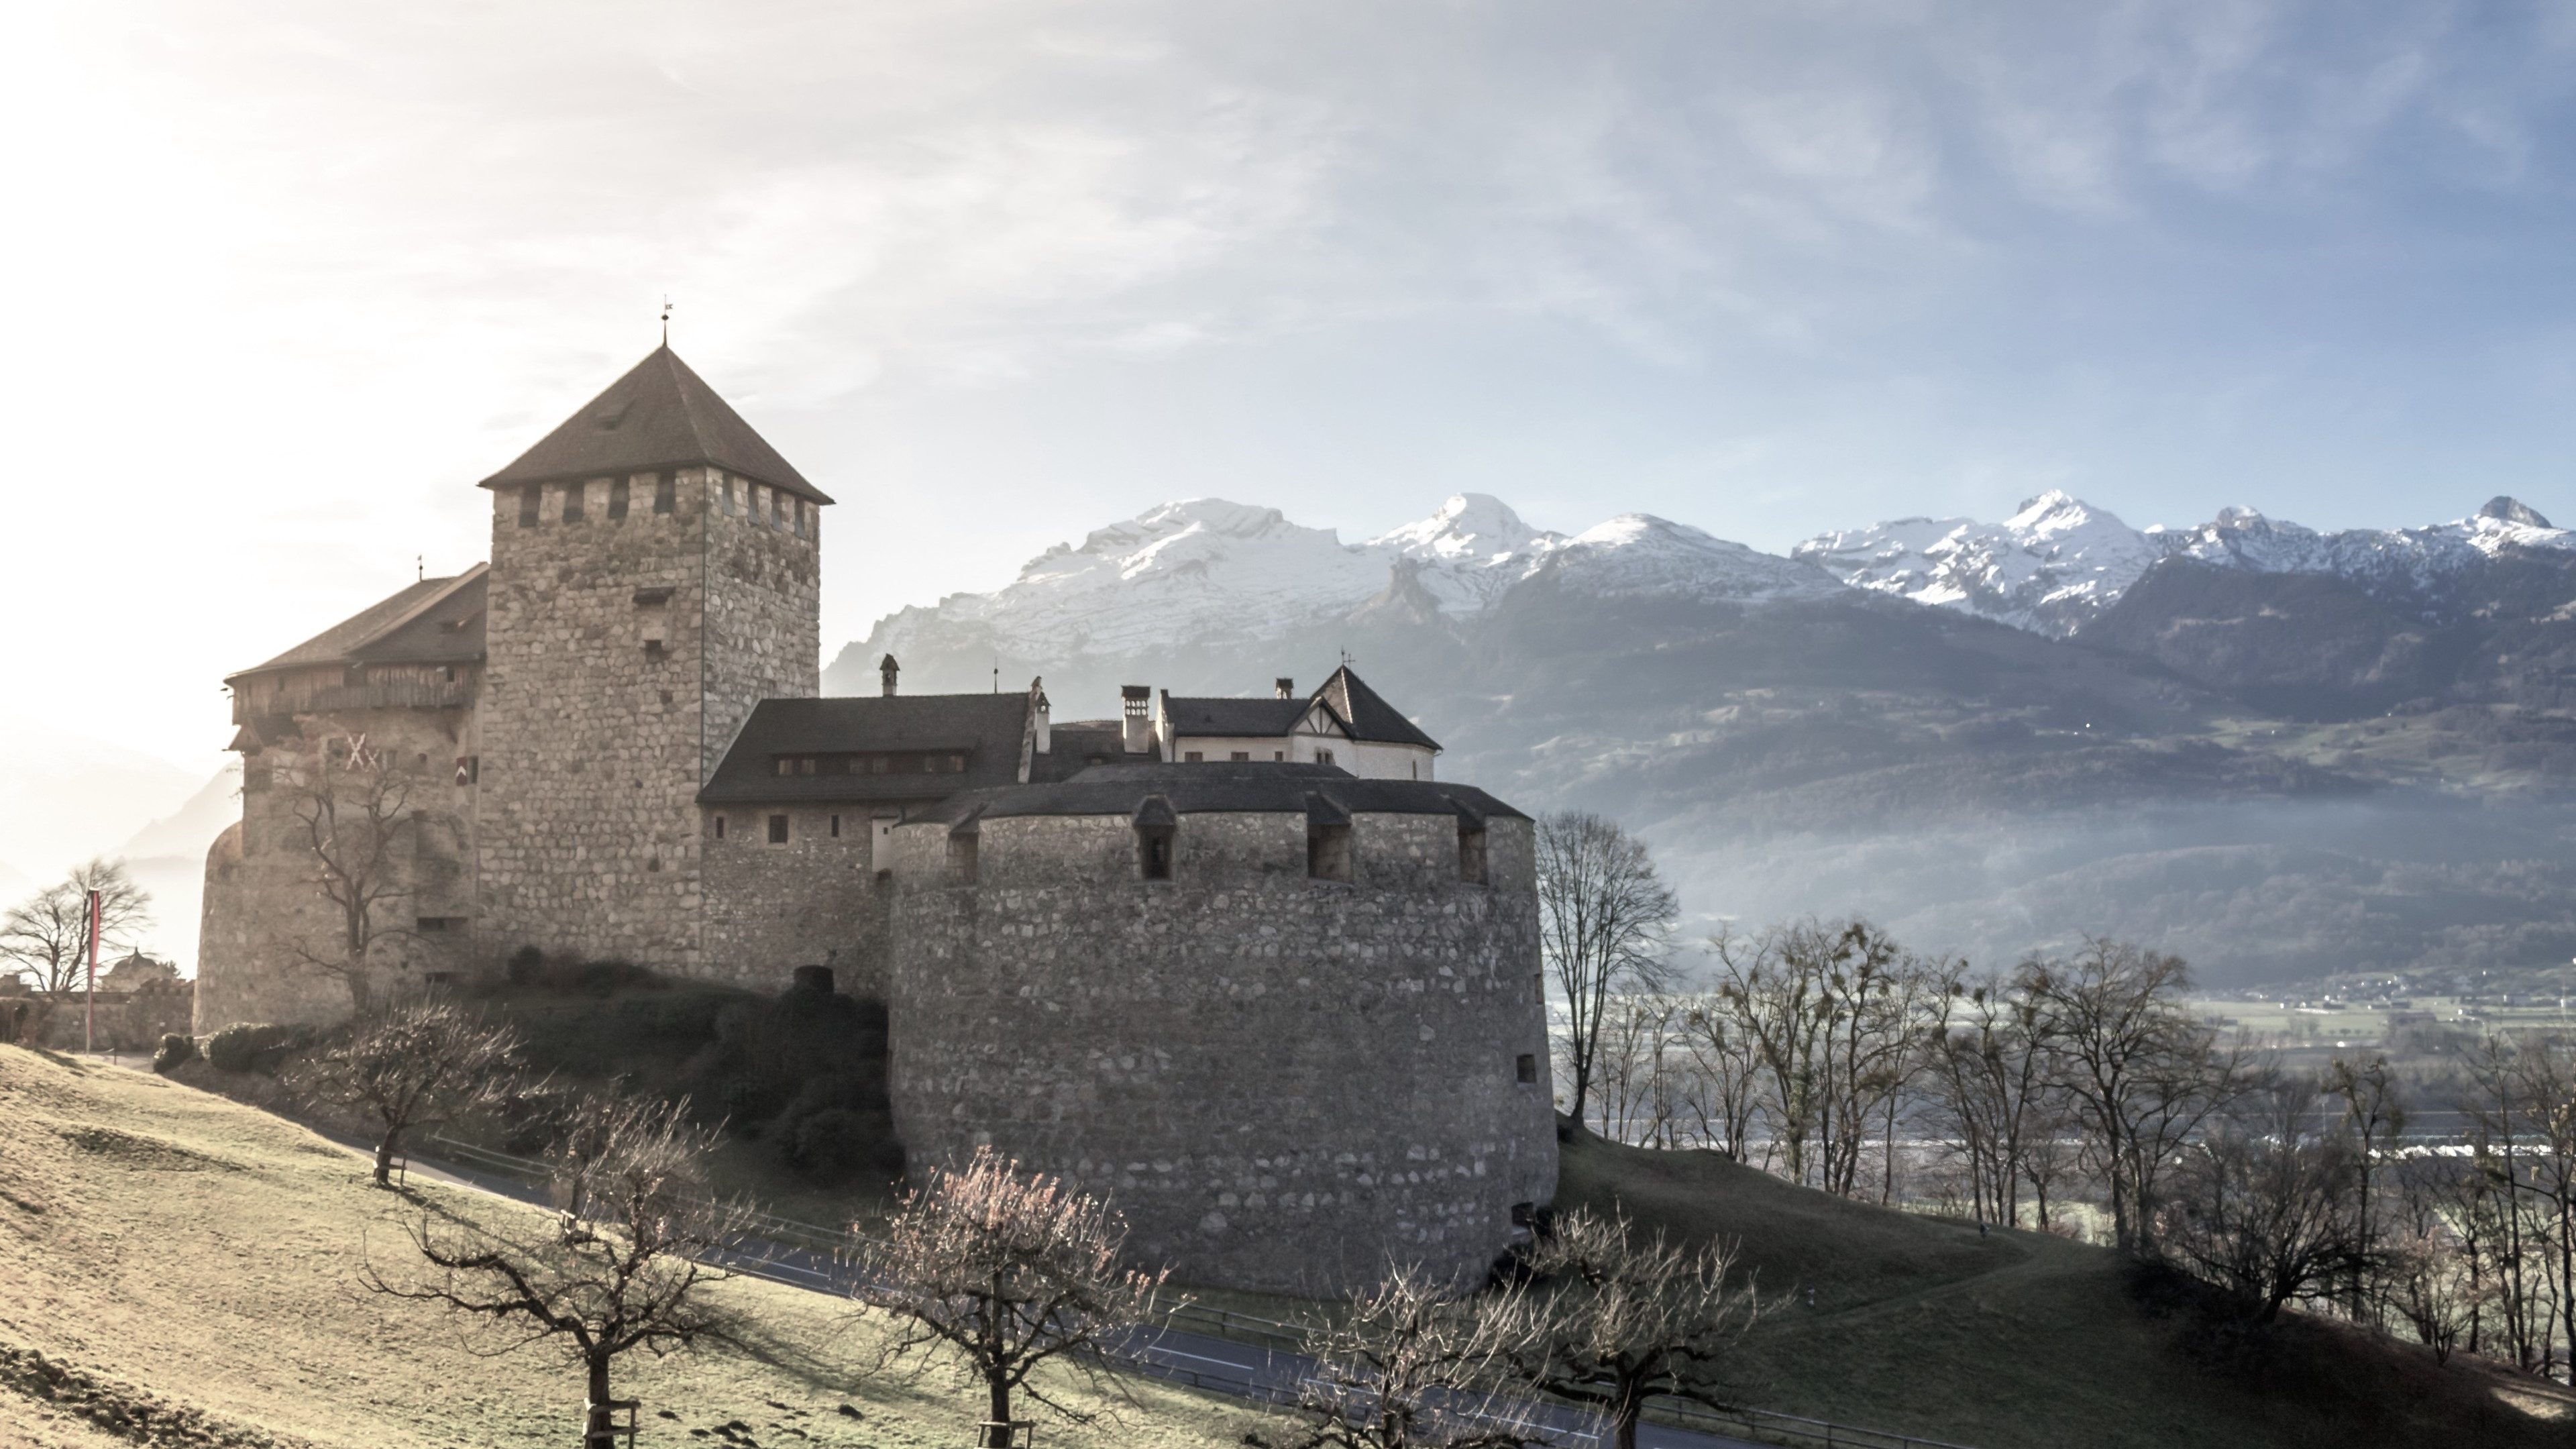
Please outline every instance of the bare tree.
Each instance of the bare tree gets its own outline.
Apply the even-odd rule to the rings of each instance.
[[[1611,819],[1567,810],[1541,819],[1536,831],[1536,864],[1543,957],[1565,1002],[1567,1021],[1565,1051],[1573,1092],[1567,1111],[1580,1121],[1588,1104],[1609,996],[1622,990],[1659,988],[1663,983],[1667,932],[1678,911],[1678,895],[1661,881],[1646,847]]]
[[[479,1021],[454,1002],[431,998],[411,1001],[365,1016],[290,1072],[286,1083],[317,1103],[362,1112],[373,1123],[377,1139],[372,1176],[377,1186],[389,1186],[390,1165],[406,1134],[506,1103],[519,1088],[515,1060],[523,1043],[516,1030]]]
[[[1316,1366],[1302,1381],[1297,1407],[1311,1422],[1291,1449],[1513,1449],[1544,1440],[1529,1402],[1500,1397],[1492,1389],[1508,1357],[1505,1337],[1513,1325],[1527,1323],[1516,1288],[1482,1300],[1463,1298],[1415,1269],[1400,1268],[1332,1315],[1308,1327],[1303,1350]]]
[[[2341,1104],[2344,1123],[2353,1140],[2354,1193],[2359,1234],[2370,1263],[2379,1261],[2374,1251],[2381,1231],[2375,1213],[2379,1194],[2378,1169],[2403,1133],[2407,1116],[2399,1080],[2383,1055],[2359,1066],[2341,1056],[2332,1060],[2322,1085]],[[2356,1322],[2380,1323],[2384,1318],[2384,1284],[2364,1276],[2358,1263],[2347,1287],[2346,1311]]]
[[[2396,1314],[2443,1363],[2467,1336],[2472,1352],[2486,1293],[2477,1239],[2479,1218],[2469,1200],[2475,1188],[2462,1179],[2475,1176],[2475,1169],[2443,1154],[2395,1155],[2386,1171],[2396,1184],[2391,1197],[2393,1215],[2386,1231],[2386,1277]]]
[[[2046,1048],[2037,1031],[2037,1007],[2009,982],[1990,978],[1970,984],[1956,984],[1932,1046],[1932,1094],[1941,1115],[1946,1117],[1968,1166],[1971,1191],[1980,1219],[2018,1226],[2021,1188],[2028,1184],[2034,1191],[2037,1226],[2046,1229],[2055,1162],[2049,1148],[2060,1125],[2057,1089],[2048,1077]]]
[[[1676,1000],[1658,990],[1615,993],[1603,1001],[1600,1035],[1593,1066],[1593,1095],[1597,1129],[1609,1139],[1645,1146],[1672,1146],[1682,1110],[1679,1080],[1672,1064],[1673,1030],[1678,1011]]]
[[[90,957],[89,891],[99,892],[99,955],[127,947],[152,921],[150,894],[132,881],[122,860],[93,859],[0,916],[0,976],[16,976],[46,999],[37,1004],[36,1031],[57,1001],[81,988]]]
[[[1537,1389],[1595,1408],[1609,1421],[1614,1449],[1635,1449],[1638,1425],[1647,1399],[1664,1395],[1722,1408],[1735,1406],[1741,1393],[1726,1380],[1729,1357],[1763,1310],[1750,1281],[1733,1282],[1736,1253],[1732,1245],[1708,1244],[1695,1249],[1667,1244],[1662,1234],[1643,1235],[1622,1215],[1604,1218],[1584,1210],[1557,1221],[1553,1234],[1537,1246],[1527,1262],[1535,1281],[1500,1330],[1516,1374]]]
[[[1874,1137],[1892,1137],[1898,1098],[1921,1067],[1923,1043],[1935,1033],[1948,965],[1921,961],[1865,919],[1777,926],[1751,938],[1717,937],[1708,944],[1718,963],[1718,998],[1759,1064],[1765,1102],[1785,1175],[1847,1196],[1856,1192],[1864,1149]],[[1892,1187],[1893,1153],[1889,1152],[1887,1186]]]
[[[2035,1029],[2050,1053],[2052,1078],[2065,1090],[2111,1199],[2116,1243],[2124,1252],[2152,1253],[2154,1244],[2153,1206],[2163,1168],[2244,1085],[2239,1054],[2218,1049],[2213,1034],[2188,1019],[2179,1000],[2190,979],[2181,958],[2097,938],[2068,961],[2031,960],[2016,969],[2015,986],[2036,1008]]]
[[[575,1105],[547,1159],[556,1211],[545,1217],[505,1208],[481,1223],[436,1220],[426,1211],[406,1228],[409,1239],[434,1272],[420,1281],[383,1276],[371,1261],[361,1272],[365,1287],[394,1298],[433,1303],[491,1325],[504,1335],[491,1351],[506,1352],[535,1343],[555,1343],[586,1372],[585,1449],[604,1449],[611,1436],[611,1371],[618,1357],[639,1349],[658,1356],[701,1343],[730,1341],[736,1320],[705,1291],[730,1276],[714,1261],[744,1233],[748,1209],[707,1195],[703,1163],[712,1139],[687,1119],[686,1105],[587,1098]]]
[[[1111,1208],[1050,1175],[1027,1173],[986,1147],[961,1170],[934,1169],[924,1185],[908,1193],[882,1238],[861,1251],[856,1298],[898,1320],[898,1331],[886,1341],[881,1363],[924,1352],[951,1356],[988,1391],[985,1443],[1007,1447],[1015,1391],[1076,1423],[1096,1417],[1049,1397],[1028,1381],[1034,1369],[1061,1356],[1088,1373],[1105,1341],[1149,1315],[1169,1270],[1145,1272],[1120,1265],[1125,1229]]]
[[[2292,1299],[2328,1296],[2339,1278],[2358,1269],[2367,1256],[2350,1187],[2355,1143],[2339,1126],[2317,1130],[2319,1090],[2314,1082],[2299,1078],[2274,1083],[2239,1101],[2254,1109],[2232,1113],[2187,1152],[2169,1203],[2164,1204],[2161,1246],[2174,1260],[2228,1291],[2251,1310],[2255,1322],[2269,1324]]]
[[[1712,994],[1687,999],[1676,1020],[1675,1029],[1687,1070],[1682,1092],[1682,1104],[1693,1114],[1702,1143],[1739,1163],[1745,1161],[1758,1101],[1755,1079],[1761,1065],[1749,1034],[1736,1029],[1723,1001]]]
[[[410,802],[421,781],[402,767],[393,752],[369,746],[366,734],[326,721],[313,733],[311,747],[293,765],[293,813],[303,828],[304,846],[313,863],[312,883],[338,914],[336,938],[324,945],[297,936],[286,947],[309,968],[342,982],[359,1012],[371,1007],[373,958],[378,942],[412,934],[382,922],[380,912],[412,893],[405,868],[420,821]]]

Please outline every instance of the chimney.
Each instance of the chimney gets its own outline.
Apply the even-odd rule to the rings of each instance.
[[[1042,687],[1042,678],[1033,677],[1031,691],[1034,749],[1037,754],[1051,753],[1051,728],[1050,703]]]
[[[893,697],[897,695],[897,678],[900,667],[894,656],[888,653],[881,659],[879,667],[882,684],[882,696]]]
[[[1150,717],[1152,691],[1148,686],[1128,685],[1121,688],[1122,714],[1122,751],[1128,754],[1142,754],[1154,749]]]
[[[1295,698],[1293,678],[1281,677],[1274,680],[1275,697],[1284,700]]]

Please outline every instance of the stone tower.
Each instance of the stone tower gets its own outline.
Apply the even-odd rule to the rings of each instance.
[[[482,702],[478,845],[481,898],[477,938],[492,951],[527,945],[693,974],[704,969],[700,788],[759,699],[818,694],[820,507],[830,502],[665,345],[483,485],[493,496],[487,671]]]

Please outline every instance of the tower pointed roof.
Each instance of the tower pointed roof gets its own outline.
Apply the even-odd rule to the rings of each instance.
[[[713,466],[821,504],[834,501],[806,480],[665,343],[505,468],[482,481],[484,487],[629,474],[678,467]]]
[[[1338,668],[1311,699],[1324,703],[1347,726],[1352,739],[1412,745],[1437,751],[1442,747],[1357,677],[1346,664]]]

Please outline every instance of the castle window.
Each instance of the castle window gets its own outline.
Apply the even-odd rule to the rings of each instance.
[[[584,510],[586,483],[575,482],[567,485],[565,489],[561,518],[564,523],[578,523],[584,521],[585,515]]]
[[[416,933],[427,934],[445,933],[461,922],[461,918],[455,918],[439,916],[416,916],[415,927]]]
[[[622,520],[627,517],[629,509],[629,482],[622,478],[611,481],[607,505],[607,517],[613,521]]]
[[[518,521],[520,528],[532,528],[539,525],[542,506],[542,485],[530,484],[522,488]]]
[[[836,839],[841,837],[841,818],[839,814],[834,814],[829,817],[829,837]]]
[[[1316,762],[1328,766],[1336,764],[1334,752],[1328,749],[1317,749],[1316,754]]]
[[[1184,763],[1199,763],[1204,761],[1204,754],[1199,751],[1189,751],[1184,753]]]
[[[768,817],[767,826],[767,841],[772,844],[783,844],[789,841],[789,817],[784,814],[773,814]]]
[[[1310,878],[1346,884],[1352,880],[1351,819],[1346,809],[1321,794],[1310,794],[1307,798],[1308,828],[1308,869]]]
[[[1230,761],[1235,762],[1249,762],[1252,754],[1248,751],[1235,751],[1230,753]]]
[[[978,883],[980,826],[979,817],[972,816],[951,829],[947,842],[947,858],[950,884],[971,886]]]
[[[1458,878],[1463,884],[1484,885],[1487,880],[1487,832],[1483,826],[1462,816],[1458,828]]]
[[[1285,758],[1285,750],[1275,750],[1273,756],[1274,762],[1284,762]]]
[[[726,836],[726,817],[719,815],[714,818],[714,837],[719,840],[723,840]]]
[[[800,759],[798,763],[798,768],[801,775],[810,776],[816,774],[817,762],[815,757],[807,756]]]
[[[659,475],[656,481],[653,505],[653,512],[657,515],[672,515],[676,510],[676,481],[673,473],[666,471]]]
[[[795,503],[795,531],[799,537],[811,537],[814,531],[813,526],[818,516],[815,506],[799,498]]]
[[[735,497],[735,480],[728,476],[719,478],[717,488],[720,511],[729,516],[737,512]]]
[[[1537,1059],[1534,1054],[1520,1054],[1516,1062],[1516,1081],[1522,1084],[1533,1084],[1538,1080]]]
[[[1149,881],[1167,881],[1173,878],[1177,818],[1166,798],[1157,795],[1148,797],[1136,810],[1133,821],[1140,878]]]

